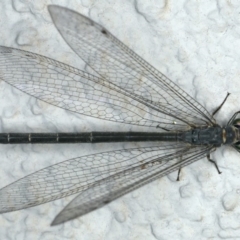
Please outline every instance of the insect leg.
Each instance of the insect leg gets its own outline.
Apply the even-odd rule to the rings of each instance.
[[[223,101],[217,109],[213,112],[212,116],[214,116],[221,108],[226,101],[228,97],[230,94],[231,93],[227,93],[227,95]]]
[[[208,153],[207,156],[207,158],[210,162],[214,164],[219,174],[223,173],[219,170],[219,169],[216,162],[214,160],[210,159],[210,153]]]
[[[236,117],[240,112],[240,111],[236,111],[238,112],[234,113],[234,115],[232,116],[227,124],[227,126],[232,125],[232,124]]]
[[[181,166],[178,171],[178,173],[176,181],[179,181],[180,179]]]

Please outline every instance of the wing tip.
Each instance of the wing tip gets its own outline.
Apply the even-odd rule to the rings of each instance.
[[[12,53],[12,49],[8,47],[0,45],[0,53]]]
[[[58,5],[53,4],[49,4],[47,7],[49,12],[50,12],[55,9],[60,8],[64,8]]]
[[[57,219],[55,218],[50,225],[51,226],[56,226],[60,224],[60,222],[58,223],[59,222],[55,220]]]
[[[72,203],[70,202],[65,208],[58,213],[58,214],[54,219],[51,224],[51,226],[54,226],[65,223],[66,222],[70,221],[82,216],[83,215],[87,213],[88,212],[81,212],[81,214],[80,215],[78,211],[77,210],[79,209],[75,208],[68,208],[68,206]],[[96,209],[95,207],[94,211]]]
[[[62,212],[60,212],[54,219],[50,225],[51,226],[56,226],[61,224],[67,221],[68,221],[68,219],[64,219],[60,216],[62,216]]]
[[[49,4],[47,7],[48,11],[49,12],[51,17],[54,15],[55,15],[61,11],[59,10],[66,10],[66,8],[62,6],[53,4]]]

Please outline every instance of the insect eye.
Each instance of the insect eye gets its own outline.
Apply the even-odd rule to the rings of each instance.
[[[233,125],[238,128],[240,128],[240,119],[238,119],[240,118],[236,119],[233,121]]]

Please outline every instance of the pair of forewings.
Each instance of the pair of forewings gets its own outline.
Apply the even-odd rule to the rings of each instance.
[[[74,112],[106,120],[122,123],[149,127],[161,131],[183,131],[193,127],[212,126],[215,122],[212,116],[197,102],[160,72],[150,65],[116,38],[106,29],[89,19],[71,10],[51,4],[48,9],[55,25],[61,35],[76,54],[81,58],[94,70],[95,74],[93,75],[49,58],[29,52],[1,46],[0,51],[0,78],[15,87],[28,94],[53,105]],[[63,209],[54,220],[52,224],[58,224],[85,214],[153,180],[163,176],[179,168],[189,164],[205,156],[207,152],[211,151],[212,146],[191,146],[185,143],[173,142],[161,142],[151,147],[133,148],[100,153],[71,159],[46,168],[27,176],[0,190],[0,209],[1,213],[27,208],[77,193],[81,193]]]

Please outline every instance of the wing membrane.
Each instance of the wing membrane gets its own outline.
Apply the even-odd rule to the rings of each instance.
[[[203,107],[172,82],[142,59],[112,35],[104,28],[85,17],[70,10],[56,6],[50,6],[49,9],[55,24],[61,34],[74,51],[87,63],[91,66],[100,77],[94,76],[62,63],[42,56],[24,51],[4,47],[0,47],[0,78],[27,93],[37,98],[59,107],[72,111],[94,117],[117,122],[121,122],[131,124],[178,131],[187,129],[192,126],[212,125],[215,121]]]
[[[126,171],[119,172],[104,179],[97,182],[81,193],[75,198],[57,215],[52,224],[52,225],[56,225],[81,216],[102,206],[124,195],[129,192],[134,190],[154,180],[164,176],[170,173],[179,168],[187,165],[203,157],[212,147],[196,147],[189,149],[182,149],[178,154],[180,155],[172,154],[158,157],[154,159],[149,161],[143,165],[138,166],[130,168]]]
[[[212,125],[215,121],[209,113],[195,100],[161,73],[154,68],[115,37],[107,30],[95,22],[80,14],[69,9],[53,5],[49,5],[49,11],[56,27],[62,36],[72,49],[97,73],[103,78],[115,84],[121,88],[130,91],[144,102],[156,109],[164,115],[168,115],[173,117],[173,122],[177,119],[184,122],[190,126]]]
[[[114,182],[118,179],[128,182],[130,177],[133,181],[145,183],[142,179],[149,177],[157,172],[164,172],[166,175],[176,164],[181,162],[181,156],[184,160],[188,155],[188,151],[192,152],[197,150],[195,148],[191,149],[189,145],[182,143],[162,143],[158,146],[152,147],[133,148],[122,150],[118,150],[89,155],[67,160],[43,169],[27,176],[11,184],[0,190],[0,213],[9,212],[38,205],[80,192],[92,187],[97,186],[97,182],[105,181]]]
[[[82,114],[111,121],[157,128],[158,124],[166,128],[183,129],[187,124],[180,122],[174,125],[173,119],[166,116],[161,118],[161,113],[151,108],[151,106],[142,103],[140,97],[136,96],[105,80],[82,71],[65,64],[43,56],[22,50],[0,46],[0,78],[6,82],[26,93],[55,106],[68,110]]]

